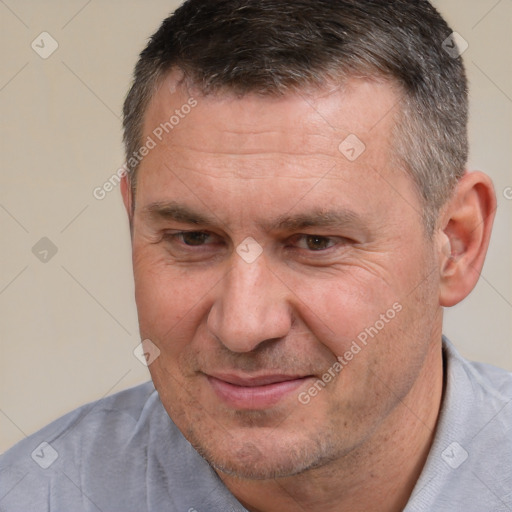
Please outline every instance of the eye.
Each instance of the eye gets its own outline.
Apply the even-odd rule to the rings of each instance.
[[[209,233],[196,231],[191,231],[187,232],[183,232],[175,233],[173,236],[186,245],[193,246],[197,246],[204,245],[208,240],[211,236]]]
[[[336,245],[336,241],[333,237],[329,237],[316,235],[298,235],[296,239],[296,244],[299,248],[304,249],[311,251],[322,251],[330,248]]]
[[[189,247],[196,247],[210,245],[218,241],[216,237],[211,233],[200,231],[181,231],[177,232],[165,232],[163,238],[173,245],[178,245]]]
[[[226,251],[226,243],[222,236],[208,231],[189,231],[167,230],[161,234],[159,241],[163,243],[162,247],[166,254],[176,263],[189,264],[200,262],[212,261],[224,255]]]

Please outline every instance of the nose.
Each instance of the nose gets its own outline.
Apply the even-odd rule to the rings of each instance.
[[[267,265],[263,254],[254,262],[248,263],[243,260],[235,253],[233,256],[234,262],[231,270],[222,281],[208,315],[207,324],[210,333],[216,337],[225,347],[234,352],[248,352],[255,349],[260,343],[284,337],[290,330],[292,322],[291,317],[291,308],[287,299],[288,290]]]

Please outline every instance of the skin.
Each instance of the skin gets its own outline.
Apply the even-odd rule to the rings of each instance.
[[[178,84],[178,73],[171,73],[158,88],[145,115],[143,140],[193,96],[198,103],[147,155],[140,164],[135,198],[127,178],[122,183],[122,194],[131,222],[136,297],[141,335],[161,350],[149,369],[165,408],[182,433],[213,466],[222,480],[246,508],[255,511],[369,511],[377,501],[381,511],[399,511],[405,506],[428,455],[442,399],[443,377],[441,344],[442,308],[460,302],[475,285],[487,248],[495,206],[494,192],[489,178],[480,172],[466,173],[439,217],[435,233],[428,237],[423,227],[422,204],[409,174],[392,165],[393,145],[390,136],[400,96],[389,83],[351,79],[341,87],[303,92],[276,98],[247,95],[239,99],[227,93],[205,97]],[[229,404],[216,393],[210,376],[227,373],[248,378],[277,373],[302,378],[294,389],[272,404],[259,407]],[[381,318],[396,303],[401,308],[306,405],[297,400],[348,350],[358,335]],[[349,161],[337,147],[351,132],[364,142],[366,149],[355,161]],[[249,264],[235,250],[248,237],[255,239],[263,252]],[[320,222],[328,210],[344,213],[328,226]],[[163,205],[189,209],[186,217]],[[312,216],[314,221],[302,225],[298,216]]]

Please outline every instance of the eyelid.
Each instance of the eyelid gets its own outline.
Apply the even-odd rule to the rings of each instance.
[[[340,246],[357,243],[352,239],[337,235],[323,235],[312,233],[296,233],[287,238],[285,245],[293,245],[299,249],[311,253],[323,253]],[[208,230],[192,229],[167,229],[162,234],[162,240],[166,239],[172,241],[176,241],[188,248],[194,248],[198,249],[209,245],[213,245],[222,241],[221,236]],[[299,241],[304,241],[307,237],[316,237],[329,240],[330,245],[323,249],[313,250],[306,247],[297,247]],[[196,246],[187,244],[183,241],[182,236],[191,233],[204,234],[208,236],[209,240],[202,244]]]
[[[192,233],[203,234],[207,235],[213,239],[213,243],[218,242],[219,236],[207,230],[189,229],[191,230],[176,229],[178,230],[166,229],[162,234],[162,240],[178,241],[182,244],[187,247],[194,248],[204,247],[206,245],[211,245],[211,243],[206,243],[195,246],[186,244],[180,237],[184,235]]]
[[[351,241],[353,240],[348,237],[346,237],[338,235],[328,235],[313,233],[297,233],[288,238],[291,240],[302,239],[309,237],[315,238],[326,239],[334,241],[334,240],[345,241]]]

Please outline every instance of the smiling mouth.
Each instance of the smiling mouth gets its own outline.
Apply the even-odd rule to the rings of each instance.
[[[224,403],[232,408],[249,410],[252,409],[266,409],[276,404],[288,395],[302,386],[305,382],[314,377],[311,375],[304,376],[294,375],[281,375],[273,374],[249,377],[230,374],[205,374],[210,385],[217,396]]]

